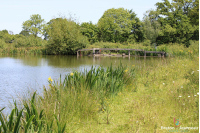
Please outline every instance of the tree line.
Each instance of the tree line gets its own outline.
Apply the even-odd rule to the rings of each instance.
[[[150,10],[146,11],[142,20],[139,19],[133,10],[121,8],[116,9],[114,8],[106,10],[96,25],[91,22],[77,23],[71,19],[63,18],[61,17],[52,19],[47,23],[42,19],[41,15],[37,14],[31,15],[30,19],[22,23],[22,30],[18,35],[14,35],[6,30],[0,31],[0,49],[8,43],[14,43],[16,47],[24,47],[41,46],[45,46],[47,54],[75,54],[76,50],[78,49],[87,47],[87,45],[91,45],[98,42],[108,42],[125,44],[132,44],[146,42],[150,45],[158,45],[170,43],[178,43],[183,44],[188,47],[190,45],[189,40],[199,40],[199,0],[173,0],[170,3],[169,0],[163,0],[163,2],[159,2],[155,4],[157,10]]]

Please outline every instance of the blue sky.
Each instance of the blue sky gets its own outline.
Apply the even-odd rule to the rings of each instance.
[[[83,22],[87,22],[91,21],[94,24],[96,24],[100,18],[107,9],[114,8],[118,8],[122,7],[126,9],[131,9],[136,13],[138,18],[139,17],[141,21],[143,17],[143,15],[147,10],[152,9],[156,9],[155,4],[158,2],[162,2],[162,0],[1,0],[0,3],[0,30],[8,29],[6,30],[11,31],[15,34],[18,34],[22,29],[22,23],[30,18],[31,15],[36,14],[40,14],[45,21],[47,22],[53,18],[59,17],[60,16],[64,16],[68,18],[70,15],[77,20],[75,21],[81,23]]]

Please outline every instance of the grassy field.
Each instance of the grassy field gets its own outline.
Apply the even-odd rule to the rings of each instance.
[[[63,82],[60,81],[56,82],[49,76],[49,86],[44,89],[43,97],[37,95],[35,92],[31,99],[23,101],[23,110],[16,106],[9,116],[4,116],[1,112],[0,119],[0,132],[12,132],[16,131],[23,132],[75,132],[80,133],[84,132],[99,133],[109,132],[116,133],[116,132],[123,133],[131,132],[136,133],[147,133],[184,132],[192,132],[197,133],[200,129],[191,129],[199,126],[199,52],[198,41],[187,48],[177,45],[162,46],[169,51],[170,57],[168,58],[161,58],[157,61],[153,60],[147,64],[145,62],[139,66],[126,66],[120,65],[116,67],[111,66],[107,68],[100,67],[96,69],[92,67],[90,71],[78,72],[73,72],[66,76]],[[190,127],[190,129],[184,129],[184,127]],[[176,120],[174,124],[174,119]]]

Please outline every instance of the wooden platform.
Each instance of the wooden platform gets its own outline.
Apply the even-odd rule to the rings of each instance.
[[[77,56],[81,56],[81,52],[84,51],[93,51],[92,54],[94,56],[118,56],[118,57],[122,56],[126,56],[130,57],[130,51],[139,51],[144,52],[144,56],[146,56],[147,53],[153,53],[160,54],[161,57],[165,57],[166,56],[166,52],[160,51],[146,51],[142,49],[134,49],[118,48],[94,48],[90,49],[81,49],[77,51]],[[122,54],[101,54],[102,51],[106,51],[107,50],[111,51],[109,50],[116,51],[124,50],[128,51],[128,55]]]

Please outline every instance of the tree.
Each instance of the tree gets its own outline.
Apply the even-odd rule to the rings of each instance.
[[[23,23],[23,27],[22,27],[24,31],[28,31],[29,33],[34,35],[36,38],[38,35],[39,34],[43,34],[44,21],[45,20],[41,18],[41,15],[37,14],[33,14],[35,15],[31,15],[29,20],[28,20],[24,22]]]
[[[87,23],[89,22],[85,22],[80,25],[81,29],[81,33],[85,36],[87,36],[90,43],[93,43],[98,42],[98,29],[96,25],[92,24],[92,22]]]
[[[194,40],[199,40],[199,0],[193,0],[192,6],[189,12],[189,15],[188,15],[190,19],[190,22],[195,29],[193,36],[190,38]]]
[[[147,39],[151,41],[151,45],[153,43],[156,43],[156,39],[161,31],[160,23],[157,20],[158,12],[152,10],[148,10],[150,11],[147,11],[143,19],[143,29],[146,40]]]
[[[131,10],[129,10],[129,12],[131,16],[130,15],[130,20],[135,20],[135,22],[133,22],[131,28],[131,32],[128,38],[128,42],[134,43],[131,41],[135,41],[140,42],[144,40],[145,39],[142,27],[142,22],[138,19],[140,18],[137,18],[135,13]]]
[[[80,31],[79,26],[74,22],[65,18],[58,18],[50,20],[49,25],[49,27],[47,31],[49,38],[47,47],[49,55],[50,54],[76,54],[76,52],[78,49],[85,48],[88,43],[87,38],[88,37],[83,36]]]
[[[189,17],[192,6],[194,3],[194,1],[192,0],[172,0],[171,4],[168,0],[164,0],[164,2],[160,2],[156,3],[157,9],[158,12],[160,13],[158,17],[158,21],[160,22],[162,29],[162,36],[160,36],[158,37],[160,41],[164,40],[167,41],[163,43],[168,43],[170,42],[175,43],[173,42],[183,43],[187,46],[189,45],[189,41],[192,37],[198,26],[192,26],[191,22],[191,18]]]
[[[0,39],[2,39],[6,42],[4,43],[12,43],[15,38],[15,35],[11,34],[8,34],[10,33],[6,30],[2,30],[1,32],[0,30]]]
[[[30,36],[29,32],[27,30],[23,30],[18,34],[26,36]]]
[[[195,26],[199,25],[199,0],[193,0],[193,2],[191,8],[190,8],[188,16],[189,16],[191,24],[193,25],[197,25]]]
[[[99,19],[98,24],[97,24],[100,31],[100,40],[104,41],[115,42],[126,42],[129,37],[130,34],[136,31],[135,27],[134,26],[139,19],[137,19],[135,14],[131,11],[127,10],[123,8],[119,8],[117,9],[111,8],[113,9],[108,9],[108,10],[104,12],[103,16]]]

